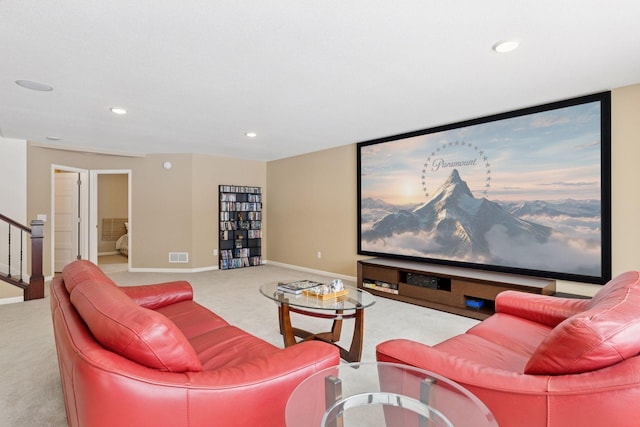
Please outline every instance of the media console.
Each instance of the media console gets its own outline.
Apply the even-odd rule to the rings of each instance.
[[[553,295],[556,290],[556,280],[529,277],[511,274],[392,259],[375,258],[358,261],[357,286],[380,296],[478,319],[485,319],[495,312],[495,297],[502,291],[513,290],[546,295]]]

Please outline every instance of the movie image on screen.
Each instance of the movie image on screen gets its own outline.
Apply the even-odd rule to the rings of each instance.
[[[425,130],[358,143],[358,254],[390,257],[591,283],[604,283],[611,278],[610,164],[610,93],[606,92]]]

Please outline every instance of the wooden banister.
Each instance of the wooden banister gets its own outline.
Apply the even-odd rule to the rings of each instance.
[[[0,213],[0,220],[29,234],[31,238],[31,273],[28,284],[22,280],[22,277],[16,279],[11,276],[11,271],[9,271],[6,277],[4,275],[0,277],[4,281],[19,287],[23,289],[24,301],[35,299],[44,298],[44,277],[42,273],[43,255],[44,221],[40,220],[31,220],[30,228]],[[11,269],[10,262],[11,254],[9,249],[9,270]],[[11,244],[9,237],[9,248]]]

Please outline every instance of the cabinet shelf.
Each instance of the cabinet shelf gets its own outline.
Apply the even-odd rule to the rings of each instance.
[[[262,196],[260,187],[225,185],[219,185],[219,246],[220,252],[219,269],[228,269],[262,265],[261,249],[262,229]]]
[[[455,267],[381,258],[358,260],[358,287],[363,288],[375,295],[478,319],[485,319],[495,312],[495,300],[497,295],[504,290],[513,290],[548,295],[554,295],[556,288],[555,280],[535,278],[510,274]],[[396,292],[389,292],[367,284],[381,282]]]

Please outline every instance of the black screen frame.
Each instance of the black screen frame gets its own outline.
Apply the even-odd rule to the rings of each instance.
[[[357,143],[357,250],[359,255],[401,259],[437,264],[531,276],[585,283],[604,284],[611,279],[612,269],[611,257],[612,253],[611,242],[611,92],[607,91],[549,103],[473,119],[370,140]],[[362,153],[364,148],[379,144],[383,144],[424,135],[517,117],[530,115],[541,112],[593,102],[600,102],[600,175],[601,229],[601,272],[600,276],[576,274],[568,272],[484,264],[458,261],[439,257],[427,257],[363,250],[362,229],[363,214],[362,199]]]

